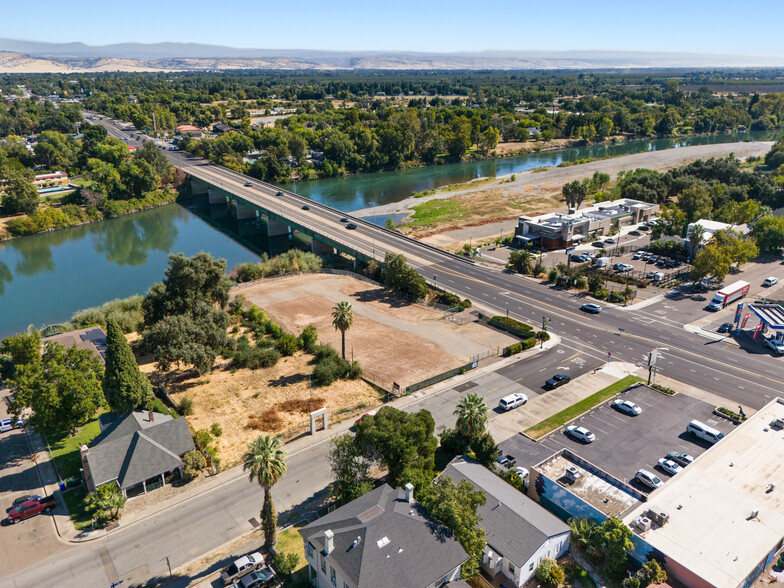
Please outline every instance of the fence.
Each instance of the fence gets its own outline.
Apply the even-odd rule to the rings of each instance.
[[[368,383],[386,392],[388,396],[390,395],[398,397],[402,395],[400,386],[396,387],[396,383],[392,379],[371,371],[363,369],[362,379]]]
[[[485,351],[471,356],[471,360],[472,364],[487,358],[501,356],[503,353],[503,347],[497,346],[497,347],[489,349]]]
[[[454,368],[452,369],[436,375],[405,388],[405,394],[410,394],[417,391],[453,377],[459,374],[462,374],[476,367],[474,361],[461,367]]]

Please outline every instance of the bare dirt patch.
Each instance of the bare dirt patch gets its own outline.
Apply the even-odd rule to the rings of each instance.
[[[396,382],[404,387],[468,362],[473,355],[510,344],[514,339],[475,323],[460,325],[444,320],[444,313],[424,305],[410,303],[391,295],[382,288],[347,276],[323,274],[308,274],[265,280],[237,287],[233,293],[242,293],[248,300],[266,311],[271,319],[290,332],[297,333],[310,324],[316,325],[320,341],[326,341],[340,351],[341,334],[332,327],[331,309],[338,301],[347,301],[352,304],[355,314],[354,326],[346,333],[346,356],[359,361],[364,370],[391,382]]]

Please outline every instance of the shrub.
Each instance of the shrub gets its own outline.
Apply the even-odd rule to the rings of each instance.
[[[265,331],[275,339],[277,340],[281,338],[284,332],[280,326],[273,322],[268,320],[265,325]]]
[[[277,349],[273,347],[266,347],[260,346],[252,347],[247,343],[247,339],[240,338],[237,348],[231,363],[231,367],[237,369],[245,368],[250,369],[257,369],[274,367],[282,356]]]
[[[530,337],[532,338],[527,339],[522,342],[522,349],[525,350],[533,348],[537,343],[537,339],[534,337]]]
[[[358,379],[362,377],[363,373],[362,369],[358,361],[354,360],[350,365],[347,370],[343,377],[346,379]]]
[[[295,553],[286,554],[281,552],[276,555],[273,561],[273,566],[277,573],[286,578],[287,578],[291,575],[298,565],[301,557]]]
[[[141,307],[143,296],[132,296],[127,298],[111,300],[99,307],[90,308],[79,311],[73,315],[70,321],[75,328],[81,328],[91,325],[106,325],[108,320],[112,319],[117,322],[124,333],[134,332],[140,329],[143,322],[143,312]]]
[[[459,310],[462,311],[472,307],[472,302],[468,299],[463,299],[458,306]]]
[[[193,401],[191,397],[184,396],[178,404],[178,412],[183,416],[189,416],[193,414]]]
[[[464,454],[469,450],[469,440],[455,429],[450,429],[446,429],[439,435],[440,439],[440,444],[444,452],[451,457]]]
[[[621,292],[615,291],[611,291],[607,297],[607,301],[611,303],[622,303],[624,300],[624,296]]]
[[[441,304],[449,306],[455,306],[459,305],[461,301],[459,297],[451,293],[446,292],[442,292],[437,296],[436,301]]]
[[[489,325],[503,330],[521,338],[529,338],[533,329],[531,326],[511,318],[503,316],[493,316],[488,322]]]
[[[650,387],[667,395],[671,396],[676,394],[675,390],[671,388],[654,383],[649,385],[651,386]]]
[[[248,282],[260,279],[262,276],[262,272],[258,263],[249,262],[243,264],[237,265],[232,273],[235,280],[239,283]]]
[[[545,584],[551,586],[557,586],[565,581],[565,572],[555,559],[548,557],[544,557],[535,572],[536,578]]]
[[[716,412],[717,412],[733,420],[739,421],[743,421],[747,417],[739,415],[740,414],[725,407],[717,407]]]
[[[504,350],[504,355],[509,356],[519,353],[523,350],[523,345],[519,342],[508,346]]]
[[[299,342],[296,336],[286,333],[282,333],[280,338],[278,339],[276,347],[279,352],[284,356],[292,356],[299,348]]]
[[[183,458],[183,472],[184,478],[188,481],[192,480],[199,476],[200,474],[207,466],[206,460],[202,453],[196,450],[190,450]]]
[[[176,416],[163,402],[160,398],[154,396],[154,397],[147,402],[144,408],[151,411],[160,413],[165,415]]]
[[[545,273],[546,268],[545,267],[541,262],[537,262],[534,267],[532,273],[533,276],[539,276],[544,273]]]
[[[599,300],[603,300],[608,296],[609,292],[606,288],[598,288],[593,292],[593,296]]]
[[[540,340],[541,341],[547,341],[551,338],[550,337],[549,333],[545,331],[538,331],[536,334],[536,338]]]
[[[213,437],[220,437],[222,434],[222,429],[219,423],[213,423],[210,428],[210,432]]]
[[[588,283],[586,279],[582,276],[577,278],[575,287],[578,289],[585,289],[588,287]]]
[[[315,361],[319,362],[325,359],[341,359],[334,347],[327,343],[314,346],[313,353]]]
[[[555,268],[551,268],[548,272],[547,277],[549,282],[556,282],[557,279],[559,274],[558,275],[558,270]]]
[[[312,381],[315,386],[328,386],[340,378],[343,372],[342,368],[337,360],[329,358],[318,362],[314,369],[312,376]]]
[[[307,352],[312,352],[316,344],[318,337],[317,328],[313,325],[308,325],[299,336],[299,344],[301,348]]]

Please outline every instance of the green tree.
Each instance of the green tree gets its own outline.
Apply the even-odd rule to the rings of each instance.
[[[106,400],[113,411],[126,412],[141,408],[151,409],[155,398],[151,385],[145,374],[141,372],[130,347],[118,324],[110,318],[107,322],[107,340],[106,361],[103,382],[103,392]]]
[[[693,260],[690,275],[691,279],[695,281],[699,281],[707,277],[711,277],[721,283],[729,272],[732,261],[727,251],[713,243],[711,243],[696,254]]]
[[[261,516],[265,539],[265,548],[270,549],[275,546],[277,517],[274,508],[271,495],[271,488],[286,474],[285,452],[281,449],[279,439],[264,435],[258,437],[248,445],[248,449],[243,455],[243,470],[249,472],[249,478],[251,482],[255,481],[264,489],[264,499]]]
[[[39,195],[35,186],[31,181],[20,175],[14,174],[8,181],[2,196],[2,206],[4,211],[10,214],[23,213],[29,215],[36,211],[39,201]]]
[[[484,532],[479,525],[480,518],[476,511],[478,507],[486,503],[486,497],[484,491],[474,489],[470,482],[463,480],[457,485],[448,477],[441,477],[433,484],[429,485],[419,494],[421,503],[431,515],[450,529],[470,558],[462,567],[462,577],[466,579],[474,576],[479,570],[483,550],[486,544]]]
[[[668,576],[666,572],[657,561],[652,559],[644,564],[637,574],[639,576],[642,586],[648,586],[654,584],[660,584],[666,581]]]
[[[489,408],[485,402],[483,397],[474,393],[468,393],[460,399],[454,412],[457,417],[456,426],[457,431],[469,440],[473,440],[485,432],[486,423],[488,419],[487,415]]]
[[[190,481],[198,477],[203,470],[207,467],[207,463],[203,454],[197,450],[191,450],[184,455],[183,460],[183,474],[186,480]]]
[[[32,424],[47,434],[56,434],[70,431],[86,423],[105,402],[101,386],[103,367],[97,355],[89,350],[79,349],[75,346],[68,348],[52,342],[46,344],[41,360],[18,366],[13,381],[14,399],[10,407],[13,414],[18,416],[23,408],[28,407],[33,410]]]
[[[713,236],[713,243],[720,249],[726,252],[732,263],[740,267],[752,259],[759,255],[759,250],[753,238],[747,238],[740,233],[729,229],[724,229],[715,232]]]
[[[663,204],[660,209],[657,220],[652,224],[651,238],[653,241],[660,239],[662,235],[666,235],[679,236],[684,234],[688,224],[686,214],[675,204],[669,205]]]
[[[529,249],[522,249],[520,250],[512,251],[507,264],[507,268],[511,269],[519,273],[526,274],[530,274],[533,270],[535,262],[535,256]]]
[[[703,184],[696,183],[689,186],[682,191],[678,198],[678,207],[685,213],[687,222],[690,223],[698,219],[710,219],[713,207],[713,201],[709,189]]]
[[[332,310],[332,324],[336,330],[341,331],[342,356],[345,361],[346,357],[345,332],[353,326],[354,316],[354,312],[351,304],[345,301],[341,301],[334,306]]]
[[[491,468],[499,453],[498,447],[491,435],[488,433],[484,433],[473,438],[470,444],[470,448],[479,463],[486,467]]]
[[[427,295],[428,289],[427,284],[422,276],[407,264],[405,256],[401,254],[395,254],[390,252],[385,255],[384,265],[382,269],[381,277],[384,284],[387,288],[404,292],[418,298],[423,298]]]
[[[364,457],[377,463],[388,471],[387,482],[393,486],[398,486],[417,474],[416,470],[430,474],[435,466],[434,457],[438,442],[434,434],[435,423],[431,414],[425,409],[413,414],[398,410],[390,406],[382,406],[374,416],[362,418],[356,425],[356,440]]]
[[[579,209],[579,207],[587,195],[586,185],[578,180],[575,180],[566,184],[562,188],[562,194],[566,202],[567,210],[575,209]]]
[[[338,505],[343,505],[363,495],[373,488],[368,476],[371,463],[362,453],[361,449],[353,436],[349,434],[334,437],[330,442],[330,446],[328,458],[335,482],[332,486],[331,493]]]
[[[576,544],[579,549],[584,550],[589,546],[591,535],[596,524],[593,520],[585,518],[571,518],[567,521],[571,531],[571,540]]]
[[[615,517],[610,517],[592,529],[590,543],[594,549],[600,556],[605,570],[613,577],[617,579],[624,576],[628,567],[627,552],[633,550],[634,546],[631,540],[632,532],[621,520]]]
[[[546,557],[541,560],[538,566],[535,573],[537,579],[548,586],[557,586],[565,581],[565,571],[557,562],[554,558]]]
[[[0,354],[9,355],[12,367],[11,373],[7,374],[8,379],[13,379],[15,372],[22,366],[41,362],[41,338],[40,334],[37,330],[26,334],[19,334],[4,338],[0,344]]]
[[[95,491],[90,493],[85,497],[84,502],[85,510],[89,513],[101,523],[111,520],[116,520],[120,518],[120,511],[125,507],[126,499],[119,487],[113,482],[99,486]]]
[[[784,217],[776,216],[764,216],[755,222],[752,232],[760,249],[769,252],[777,252],[784,247]]]
[[[698,223],[689,229],[688,240],[690,245],[691,259],[693,259],[698,251],[698,247],[702,244],[704,230],[703,226]]]
[[[481,148],[485,151],[489,151],[495,149],[498,145],[500,134],[497,128],[491,126],[486,129],[480,136],[480,144]]]
[[[156,172],[154,167],[149,163],[142,159],[124,160],[118,167],[118,171],[122,182],[126,189],[126,196],[140,199],[144,194],[153,190],[159,186],[161,178]]]

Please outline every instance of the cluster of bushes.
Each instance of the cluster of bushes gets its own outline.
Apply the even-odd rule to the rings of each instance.
[[[321,270],[323,263],[322,258],[310,252],[293,249],[270,259],[265,252],[262,257],[262,261],[257,263],[250,262],[236,266],[229,275],[233,279],[239,283],[257,280],[265,277],[300,272],[309,272]]]
[[[446,292],[441,292],[436,296],[435,301],[437,303],[456,308],[460,311],[466,310],[472,306],[471,300],[467,299],[461,300],[459,296]]]
[[[510,333],[523,339],[527,339],[533,335],[533,327],[515,319],[504,316],[493,316],[488,322],[489,325],[500,329]]]
[[[650,387],[664,394],[672,396],[676,394],[676,392],[674,389],[654,383],[649,385],[651,386]]]
[[[243,335],[237,341],[236,349],[234,350],[232,356],[231,367],[238,369],[242,368],[255,369],[267,368],[275,366],[281,357],[281,353],[275,348],[275,343],[269,339],[264,338],[258,339],[255,346],[250,344],[248,337]]]
[[[725,407],[716,407],[716,412],[732,420],[740,422],[745,420],[746,416],[732,410]]]
[[[314,345],[313,351],[314,359],[316,363],[312,377],[313,384],[320,386],[328,386],[339,379],[359,379],[362,375],[362,370],[358,361],[351,362],[341,357],[335,349],[330,344],[323,344],[319,345]]]
[[[662,255],[675,258],[686,259],[687,255],[686,243],[682,241],[672,240],[654,240],[646,248],[646,250],[657,255]]]
[[[23,216],[10,219],[6,225],[6,229],[11,236],[24,236],[50,230],[64,228],[104,219],[102,212],[94,206],[80,207],[74,204],[68,204],[58,208],[51,208],[39,209],[28,216]]]
[[[162,190],[157,190],[147,193],[142,198],[133,198],[126,200],[106,200],[98,204],[98,208],[103,211],[105,218],[112,218],[134,212],[139,211],[174,202],[178,194],[175,190],[169,189]]]
[[[513,355],[532,348],[537,344],[537,337],[531,337],[520,342],[507,346],[504,350],[504,355],[508,356]]]
[[[143,313],[142,306],[143,296],[138,295],[122,299],[116,299],[108,302],[99,307],[92,307],[79,311],[72,316],[70,323],[75,330],[92,325],[100,325],[105,327],[109,319],[116,321],[124,333],[134,332],[141,328],[143,321]]]

